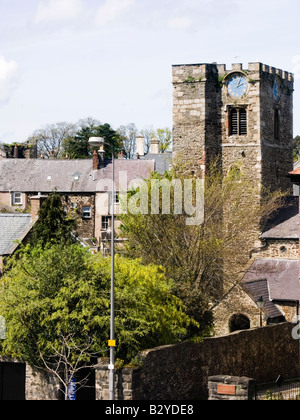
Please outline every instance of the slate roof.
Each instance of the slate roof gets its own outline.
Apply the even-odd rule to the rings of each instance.
[[[21,242],[30,230],[34,223],[31,218],[31,214],[0,214],[0,255],[8,255],[12,254],[18,245],[14,242],[18,240]]]
[[[289,197],[287,200],[286,205],[278,210],[270,219],[261,237],[263,239],[299,239],[299,197]]]
[[[92,168],[92,159],[80,160],[54,160],[32,159],[2,159],[0,162],[0,191],[3,192],[15,191],[20,192],[42,192],[47,193],[52,191],[55,187],[58,192],[91,193],[103,191],[103,180],[112,178],[112,166],[111,161],[107,161],[105,167],[95,171]],[[115,159],[115,178],[118,189],[118,180],[126,178],[128,184],[134,179],[148,177],[150,172],[155,171],[155,162],[152,160],[143,161],[137,160],[119,160]]]
[[[262,297],[265,303],[264,311],[268,316],[270,318],[274,318],[281,317],[283,314],[278,308],[270,299],[269,294],[268,281],[265,279],[261,280],[258,280],[244,284],[244,289],[253,299],[256,302]]]
[[[242,280],[242,286],[247,293],[252,297],[256,303],[262,295],[265,305],[263,312],[270,318],[277,318],[284,315],[276,304],[280,305],[281,302],[299,302],[299,260],[261,259],[255,259]]]
[[[252,264],[243,278],[242,282],[245,288],[249,288],[249,284],[259,280],[268,281],[269,299],[272,301],[293,301],[291,302],[299,301],[299,260],[292,260],[265,258],[267,259],[256,259]]]
[[[155,162],[155,169],[158,173],[163,175],[165,171],[169,171],[172,159],[172,152],[164,152],[166,153],[153,154],[149,153],[144,156],[140,156],[139,159],[144,160],[154,160]]]

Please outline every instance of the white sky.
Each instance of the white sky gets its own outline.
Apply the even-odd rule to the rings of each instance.
[[[24,141],[36,129],[48,124],[64,121],[74,123],[83,118],[92,117],[115,128],[134,122],[139,129],[150,127],[172,127],[172,64],[182,64],[208,62],[225,63],[230,69],[231,63],[242,62],[247,69],[248,62],[257,61],[295,73],[294,112],[294,135],[300,134],[300,0],[294,0],[106,0],[0,0],[0,142]]]

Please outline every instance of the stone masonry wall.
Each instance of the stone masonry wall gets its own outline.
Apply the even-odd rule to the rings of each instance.
[[[209,160],[218,155],[222,171],[227,174],[234,165],[239,164],[244,178],[250,186],[259,187],[255,198],[259,204],[264,193],[263,187],[272,191],[279,189],[292,193],[292,184],[286,175],[293,169],[292,145],[293,135],[293,87],[294,83],[292,74],[257,62],[248,64],[248,68],[244,69],[242,64],[233,64],[230,70],[225,65],[211,64],[173,65],[173,146],[174,156],[182,160],[193,175],[203,177]],[[260,219],[251,226],[247,225],[248,247],[244,254],[246,264],[252,251],[262,245],[259,239],[261,232]],[[247,123],[247,133],[232,134],[230,129],[232,109],[246,111]],[[235,97],[230,94],[227,85],[231,77],[239,74],[244,76],[248,83],[248,89],[242,97]],[[283,253],[273,243],[267,251],[274,254]],[[276,80],[279,83],[279,98],[274,97],[273,87]],[[235,281],[225,263],[223,271],[229,273],[231,284]],[[224,210],[223,218],[231,221],[231,213]],[[278,134],[275,129],[276,115],[278,116]],[[248,198],[246,192],[242,200],[247,204]],[[224,283],[224,291],[228,291],[228,286]]]
[[[44,371],[33,368],[27,364],[26,367],[26,400],[59,400],[62,398],[62,394],[60,391],[60,384],[56,377],[50,374],[46,374]]]
[[[190,400],[208,397],[208,378],[215,375],[244,376],[252,378],[260,383],[274,381],[281,374],[285,379],[299,377],[299,341],[292,338],[293,324],[286,323],[266,327],[238,332],[224,336],[204,339],[202,343],[185,343],[155,348],[141,353],[143,365],[135,371],[134,384],[125,385],[131,389],[132,395],[127,394],[128,399],[153,400]],[[104,399],[108,395],[103,392],[105,386],[107,390],[107,382],[103,382],[104,374],[101,381],[97,381],[98,397]],[[122,372],[116,377],[120,380]],[[131,372],[126,379],[130,379]],[[100,370],[106,369],[102,366]]]
[[[260,250],[255,256],[257,258],[265,258],[288,259],[299,259],[299,241],[292,239],[290,240],[268,240],[266,247]]]
[[[255,382],[253,379],[244,377],[239,377],[220,375],[209,377],[208,387],[209,393],[209,400],[253,400],[255,397]]]
[[[232,69],[228,70],[225,65],[209,64],[177,65],[173,66],[173,146],[174,156],[182,159],[197,176],[201,176],[206,163],[217,154],[221,156],[223,168],[226,172],[234,163],[241,162],[247,179],[257,182],[272,190],[280,188],[285,189],[291,189],[291,183],[285,176],[293,167],[292,151],[293,129],[293,74],[259,63],[248,63],[248,69],[243,69],[242,64],[233,64]],[[233,106],[245,109],[247,113],[247,135],[230,135],[229,128],[229,111]],[[247,94],[240,98],[233,98],[228,93],[226,85],[229,77],[237,72],[241,73],[247,78],[249,87]],[[275,79],[280,85],[280,97],[276,100],[273,95],[273,87]],[[276,139],[274,128],[276,110],[279,114],[279,138]]]

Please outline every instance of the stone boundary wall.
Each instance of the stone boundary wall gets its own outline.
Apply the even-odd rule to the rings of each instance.
[[[299,341],[292,338],[292,331],[295,325],[290,323],[284,323],[265,327],[243,331],[224,336],[204,339],[202,343],[193,343],[189,342],[155,348],[141,353],[142,363],[142,368],[121,370],[116,374],[118,383],[116,394],[116,399],[163,400],[181,400],[206,399],[208,395],[208,377],[218,375],[236,376],[252,378],[260,383],[275,381],[280,374],[286,379],[299,377]],[[108,381],[104,380],[106,367],[102,364],[96,373],[97,399],[107,399]],[[126,375],[126,380],[122,382],[122,375]]]
[[[128,368],[130,367],[116,370],[115,375],[115,399],[118,400],[130,401],[131,400],[139,400],[140,398],[139,390],[141,377],[140,373],[141,369],[139,368]],[[109,372],[108,368],[109,360],[110,359],[104,358],[98,360],[98,365],[96,368],[96,400],[109,400]]]

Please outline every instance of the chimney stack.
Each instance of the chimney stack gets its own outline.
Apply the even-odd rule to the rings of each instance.
[[[98,152],[100,157],[101,163],[104,164],[105,159],[106,155],[105,157],[106,153],[105,155],[104,143],[100,145],[100,148]]]
[[[39,211],[43,203],[47,198],[46,196],[41,196],[43,195],[39,194],[35,196],[32,196],[30,200],[31,208],[31,216],[32,220],[35,220],[38,216]]]
[[[159,145],[160,143],[158,139],[154,138],[151,140],[150,149],[150,153],[153,154],[159,154]]]
[[[94,149],[93,160],[93,170],[98,170],[100,167],[101,163],[104,163],[105,157],[105,153],[104,146],[105,142],[103,138],[101,137],[91,137],[89,140],[89,146],[93,148]],[[100,147],[98,151],[98,153],[96,149],[96,148]]]
[[[136,137],[136,154],[140,156],[144,156],[144,152],[145,140],[143,136],[141,135]]]
[[[18,159],[19,157],[19,152],[17,144],[15,144],[14,151],[14,158]]]
[[[98,170],[99,168],[99,159],[98,155],[97,150],[94,150],[93,157],[93,170]]]

